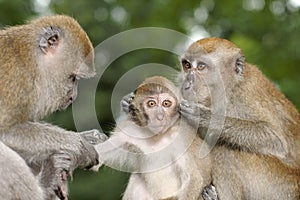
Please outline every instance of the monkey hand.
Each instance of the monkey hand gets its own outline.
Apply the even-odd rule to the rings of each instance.
[[[52,197],[55,195],[62,200],[67,200],[67,183],[68,177],[72,177],[72,173],[77,167],[89,169],[95,165],[99,163],[98,154],[95,149],[93,145],[92,145],[86,141],[82,140],[81,142],[81,146],[78,153],[73,153],[75,152],[66,149],[56,152],[47,158],[43,164],[41,175],[41,181],[45,188],[47,196]]]
[[[122,98],[121,103],[121,108],[127,115],[131,109],[131,107],[129,106],[131,106],[135,95],[134,92],[132,92],[128,94]]]
[[[105,134],[100,132],[100,131],[96,129],[92,129],[94,130],[84,131],[79,133],[81,137],[91,144],[94,145],[99,144],[97,143],[101,143],[107,140],[108,138]]]
[[[95,145],[101,143],[102,143],[108,139],[108,136],[107,136],[99,131],[95,129],[94,130],[84,131],[85,132],[80,132],[80,136],[86,141],[93,145]],[[89,169],[93,171],[98,171],[101,166],[102,166],[103,162],[99,161],[101,159],[98,159],[98,164],[91,166]]]
[[[182,100],[182,101],[180,104],[180,112],[183,117],[187,119],[188,123],[195,127],[206,127],[208,126],[211,114],[211,112],[209,108],[198,103],[191,102],[186,100]]]
[[[202,196],[204,200],[218,200],[218,198],[216,190],[214,186],[212,185],[208,185],[210,186],[205,187],[202,192]]]
[[[72,160],[70,155],[69,155],[64,152],[57,152],[48,157],[43,164],[41,174],[41,182],[42,184],[45,188],[47,199],[51,199],[56,196],[61,200],[66,200],[68,199],[67,194],[67,181],[68,177],[72,175],[73,168],[70,168]]]
[[[94,146],[88,142],[84,140],[81,141],[81,145],[80,154],[75,156],[77,157],[74,159],[75,163],[75,167],[78,167],[86,169],[92,169],[92,167],[99,164],[99,156]]]

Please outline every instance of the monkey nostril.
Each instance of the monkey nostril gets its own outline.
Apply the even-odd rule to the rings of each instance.
[[[161,121],[164,119],[164,115],[162,114],[158,114],[157,117],[158,120]]]
[[[191,85],[191,81],[185,81],[183,85],[183,88],[186,90],[190,88],[192,84]]]

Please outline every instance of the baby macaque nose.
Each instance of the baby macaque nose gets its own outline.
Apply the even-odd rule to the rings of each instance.
[[[160,114],[157,114],[157,118],[160,122],[161,121],[164,119],[164,115],[162,113],[158,113]]]

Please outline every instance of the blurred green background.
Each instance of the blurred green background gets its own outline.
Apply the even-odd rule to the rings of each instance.
[[[37,16],[57,13],[70,15],[79,21],[82,26],[87,32],[95,46],[111,36],[129,29],[141,27],[163,27],[175,30],[188,35],[195,39],[205,36],[215,36],[229,39],[242,48],[248,61],[257,65],[300,110],[300,103],[300,44],[300,0],[239,0],[233,1],[225,0],[221,1],[213,0],[191,0],[187,1],[177,0],[81,0],[0,0],[0,28],[12,25],[21,24]],[[178,69],[177,57],[164,51],[152,49],[144,49],[131,52],[119,58],[111,64],[104,74],[96,93],[96,108],[99,122],[104,131],[108,132],[112,129],[114,122],[110,107],[110,101],[113,87],[120,77],[130,69],[135,66],[146,63],[161,63]],[[74,175],[74,179],[70,184],[70,200],[112,200],[119,199],[126,186],[129,174],[116,171],[104,166],[98,173],[76,170]],[[75,130],[71,107],[66,111],[49,116],[48,121],[70,130]]]

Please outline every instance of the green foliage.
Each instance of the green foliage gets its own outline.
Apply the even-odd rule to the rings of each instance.
[[[257,65],[286,95],[300,110],[300,93],[298,88],[300,84],[300,42],[299,38],[300,32],[300,15],[299,8],[293,7],[288,0],[239,0],[235,1],[193,0],[186,1],[178,0],[141,0],[137,1],[127,0],[106,0],[102,1],[96,0],[78,0],[74,1],[62,0],[51,0],[50,8],[53,13],[66,14],[75,17],[87,32],[95,47],[106,39],[124,30],[141,27],[155,26],[173,29],[200,39],[203,35],[227,38],[242,48],[249,62]],[[98,87],[96,98],[96,108],[101,127],[106,131],[110,131],[114,123],[110,109],[110,101],[113,88],[120,77],[129,70],[136,66],[146,63],[160,63],[176,68],[178,64],[176,55],[159,50],[143,49],[145,50],[137,50],[122,56],[113,62],[105,72]],[[78,170],[74,176],[74,180],[70,185],[71,194],[70,199],[110,199],[119,199],[126,185],[128,174],[115,171],[106,168],[97,173]],[[33,0],[16,0],[8,1],[0,0],[0,26],[19,24],[30,18],[35,14]],[[47,120],[69,129],[75,129],[70,108],[65,112],[61,112],[51,116]],[[252,5],[248,2],[257,2]]]
[[[21,24],[33,15],[35,12],[33,9],[33,4],[32,0],[16,0],[8,1],[0,0],[0,27],[5,27],[11,25]]]

